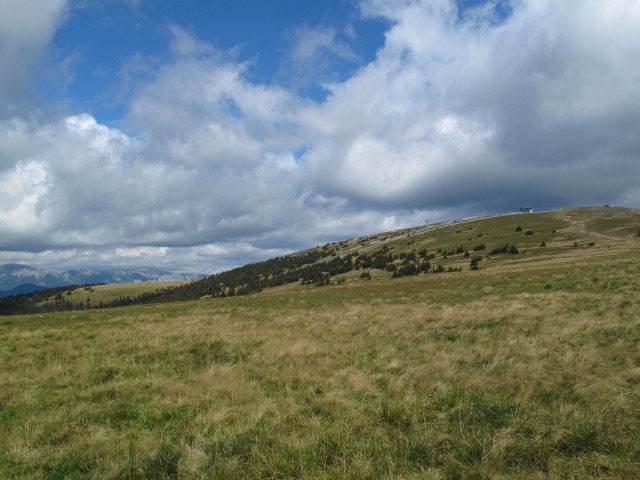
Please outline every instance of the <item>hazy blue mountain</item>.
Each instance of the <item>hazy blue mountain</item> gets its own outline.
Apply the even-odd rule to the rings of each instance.
[[[0,298],[27,293],[30,293],[34,291],[41,290],[47,288],[42,286],[31,284],[23,284],[6,291],[0,291]]]
[[[24,285],[29,285],[47,288],[74,284],[95,283],[116,283],[162,281],[185,281],[199,279],[206,275],[191,273],[177,273],[151,268],[120,268],[104,270],[96,269],[74,269],[63,272],[44,270],[26,265],[16,264],[5,264],[0,266],[0,291],[5,292]]]
[[[71,276],[65,273],[42,270],[27,265],[15,264],[5,264],[0,266],[0,290],[10,290],[20,285],[28,284],[32,284],[44,287],[52,287],[73,284],[74,282]]]

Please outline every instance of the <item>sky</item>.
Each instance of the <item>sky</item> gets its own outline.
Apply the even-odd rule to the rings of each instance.
[[[23,263],[56,270],[86,267],[150,266],[169,270],[209,273],[338,240],[465,216],[504,212],[526,206],[542,209],[609,204],[640,208],[640,3],[635,0],[285,0],[164,0],[3,0],[0,9],[0,263]]]

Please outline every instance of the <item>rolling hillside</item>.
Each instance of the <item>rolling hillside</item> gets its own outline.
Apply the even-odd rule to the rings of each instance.
[[[480,220],[424,232],[417,229],[342,242],[343,260],[357,251],[361,267],[333,275],[320,286],[298,280],[253,294],[79,311],[4,317],[0,322],[0,478],[90,478],[238,478],[416,478],[439,479],[512,478],[637,478],[640,471],[640,218],[636,210],[587,208]],[[320,264],[325,274],[339,262],[339,244],[332,244],[287,258],[285,273]],[[432,254],[429,272],[396,276],[389,269],[361,266],[386,248],[397,271]],[[470,270],[471,258],[482,255],[478,270]],[[301,263],[299,259],[310,259],[309,252],[316,252],[314,263]],[[519,253],[508,253],[514,244]]]
[[[472,259],[476,269],[493,269],[505,265],[556,260],[601,252],[605,242],[607,249],[635,244],[640,238],[640,211],[617,207],[587,207],[547,212],[503,215],[487,218],[471,218],[391,232],[329,244],[286,256],[244,266],[187,283],[168,283],[155,286],[134,285],[110,290],[119,294],[94,296],[92,303],[86,304],[87,295],[59,295],[59,290],[39,292],[32,297],[25,296],[0,302],[0,314],[15,313],[31,313],[209,298],[251,294],[293,283],[315,287],[341,282],[361,282],[373,278],[395,278],[425,274],[454,273],[471,269]]]

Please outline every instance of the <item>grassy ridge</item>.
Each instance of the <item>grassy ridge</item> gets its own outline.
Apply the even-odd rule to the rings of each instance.
[[[80,304],[86,304],[89,298],[91,303],[96,304],[103,302],[105,303],[123,297],[133,297],[142,293],[148,293],[155,292],[161,289],[174,287],[190,283],[183,281],[176,282],[142,282],[120,283],[101,285],[94,285],[88,290],[83,287],[77,288],[71,290],[71,295],[64,294],[64,299],[73,303]]]
[[[445,249],[461,242],[514,243],[527,254],[497,255],[483,261],[481,271],[405,277],[391,280],[387,272],[377,271],[370,282],[349,271],[343,284],[320,288],[290,284],[249,296],[0,319],[0,478],[599,478],[636,478],[640,471],[640,244],[634,236],[640,224],[626,216],[607,225],[609,212],[601,209],[493,219],[431,232],[407,246],[412,237],[387,244],[408,251],[420,244]],[[537,232],[531,236],[515,231],[513,221]],[[442,261],[467,262],[460,254]],[[600,214],[604,222],[588,223]],[[548,247],[536,247],[546,237]]]
[[[293,254],[247,265],[206,277],[198,281],[169,284],[122,284],[116,287],[101,287],[90,305],[85,302],[91,296],[81,289],[76,289],[72,295],[63,296],[52,290],[46,301],[47,291],[0,300],[0,314],[32,313],[101,307],[114,307],[135,304],[156,303],[231,295],[256,293],[262,290],[300,281],[304,284],[325,285],[331,282],[330,276],[337,282],[353,277],[353,272],[365,268],[372,268],[388,272],[391,277],[465,269],[469,264],[470,251],[479,263],[486,256],[485,266],[514,258],[498,255],[505,252],[526,254],[528,258],[565,253],[568,247],[595,246],[594,240],[615,240],[635,238],[640,215],[636,210],[621,208],[602,208],[589,207],[523,215],[506,215],[494,217],[432,225],[430,229],[419,227],[329,244]],[[366,260],[379,254],[379,258],[372,263]]]

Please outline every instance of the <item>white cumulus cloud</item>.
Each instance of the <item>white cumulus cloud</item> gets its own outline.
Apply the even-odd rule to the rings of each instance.
[[[25,258],[41,264],[88,264],[95,258],[106,264],[145,264],[207,272],[339,239],[455,216],[532,205],[538,208],[620,202],[639,207],[640,145],[639,35],[640,7],[632,0],[580,1],[520,0],[506,17],[498,14],[495,1],[461,13],[453,1],[368,1],[361,4],[363,14],[389,20],[385,41],[372,62],[359,66],[349,78],[328,81],[328,97],[320,103],[299,96],[296,85],[260,84],[250,80],[251,65],[237,60],[173,26],[172,60],[160,66],[131,96],[126,126],[119,130],[99,123],[89,112],[53,119],[39,112],[19,113],[10,109],[0,116],[0,238],[3,258]],[[347,44],[353,33],[340,37],[334,27],[300,28],[291,55],[298,63],[324,55],[358,64]],[[51,11],[32,51],[41,52],[63,7]]]

